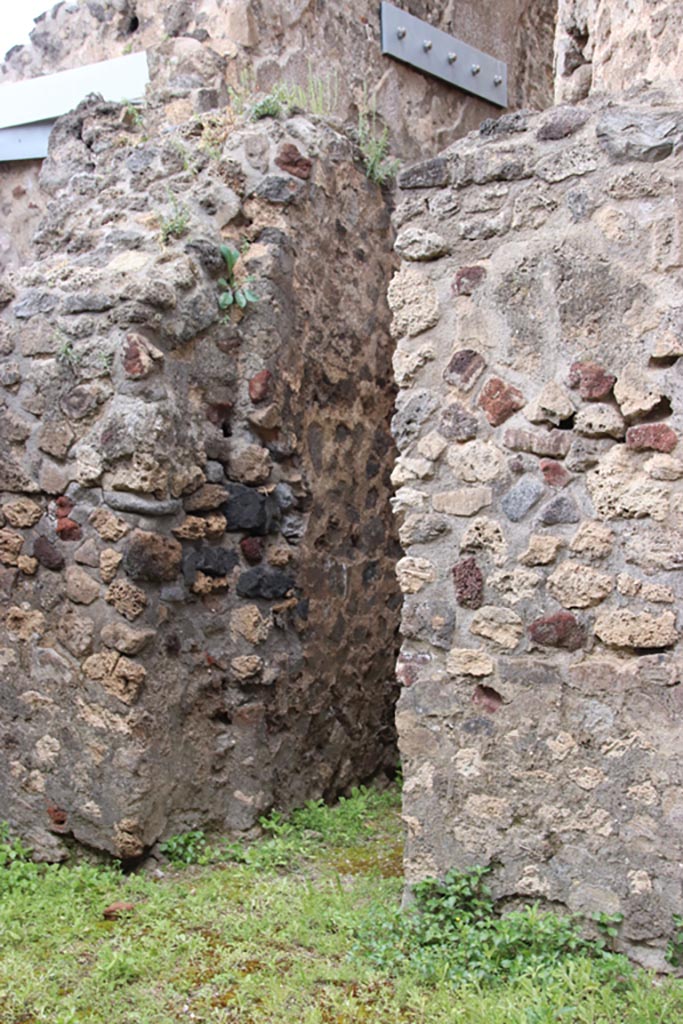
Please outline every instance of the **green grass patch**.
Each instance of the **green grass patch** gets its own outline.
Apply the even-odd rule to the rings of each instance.
[[[400,823],[397,793],[361,789],[332,809],[313,801],[287,818],[275,813],[264,819],[265,838],[249,846],[213,839],[196,830],[168,840],[164,847],[172,863],[162,879],[84,864],[73,867],[46,867],[29,862],[25,848],[0,831],[0,1023],[9,1024],[162,1024],[193,1021],[208,1024],[538,1024],[662,1024],[683,1019],[683,986],[676,980],[657,984],[600,945],[583,941],[574,922],[531,908],[498,918],[488,896],[484,869],[449,874],[443,881],[421,883],[411,912],[401,913]],[[133,909],[112,921],[103,919],[103,909],[117,900],[133,904]]]

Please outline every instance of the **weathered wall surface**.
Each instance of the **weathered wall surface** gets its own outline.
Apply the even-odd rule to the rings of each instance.
[[[669,96],[681,97],[683,76],[683,43],[680,32],[683,5],[676,0],[560,0],[557,23],[555,100],[559,103],[581,100],[590,92],[620,94],[636,91],[654,84],[665,87]]]
[[[125,858],[137,857],[160,836],[199,824],[247,829],[267,807],[299,804],[310,796],[329,795],[394,763],[394,669],[399,598],[394,573],[396,546],[388,506],[392,393],[386,288],[392,266],[385,199],[354,160],[354,147],[344,136],[300,117],[248,126],[217,141],[215,120],[208,141],[197,119],[153,139],[119,107],[94,101],[58,122],[40,180],[49,207],[35,238],[37,256],[2,284],[0,530],[2,705],[0,731],[3,782],[0,810],[44,856],[60,857],[62,834]],[[242,262],[261,301],[226,320],[218,309],[223,241],[252,243]]]
[[[42,161],[0,162],[0,274],[31,258],[31,241],[44,212],[46,197],[42,194],[39,184],[39,175]]]
[[[393,429],[401,453],[394,471],[395,505],[405,555],[397,565],[404,601],[399,677],[403,684],[397,719],[404,766],[408,881],[479,863],[493,864],[495,893],[505,901],[539,899],[577,911],[625,914],[621,941],[642,962],[662,967],[664,945],[683,903],[680,870],[683,829],[681,748],[683,676],[678,605],[682,589],[683,464],[681,460],[683,321],[680,169],[674,156],[683,121],[680,109],[656,105],[558,108],[539,116],[510,116],[401,175],[402,199],[394,215],[402,264],[390,285],[398,397]]]
[[[183,120],[195,109],[205,110],[228,102],[226,84],[247,95],[268,91],[281,80],[305,85],[312,76],[326,90],[329,110],[341,118],[355,120],[358,106],[375,100],[378,113],[390,127],[396,151],[406,158],[437,150],[478,125],[482,119],[495,113],[497,108],[381,56],[378,5],[374,0],[351,0],[342,4],[325,0],[179,0],[160,6],[156,0],[121,0],[106,4],[90,0],[82,4],[60,3],[40,19],[31,37],[33,46],[13,48],[0,71],[0,81],[24,78],[120,55],[131,50],[161,48],[159,56],[173,71],[168,93],[177,99],[178,119]],[[485,5],[469,0],[410,0],[402,6],[411,13],[508,62],[511,106],[547,106],[551,100],[553,40],[556,0],[511,0]],[[215,53],[219,65],[216,85],[190,97],[192,78],[173,67],[188,51],[203,49]]]

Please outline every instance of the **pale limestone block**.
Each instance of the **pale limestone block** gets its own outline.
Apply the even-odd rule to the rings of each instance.
[[[400,588],[403,593],[413,594],[419,592],[427,583],[432,582],[436,579],[436,569],[433,563],[423,558],[415,558],[406,556],[398,561],[396,568],[396,572]]]
[[[538,395],[524,407],[523,414],[528,421],[535,424],[546,422],[556,425],[572,416],[575,411],[575,406],[566,389],[556,382],[552,381],[545,385]]]
[[[424,437],[419,440],[417,447],[419,454],[425,458],[433,461],[437,461],[443,453],[447,446],[447,442],[445,438],[436,431],[432,431]]]
[[[641,364],[637,363],[631,363],[620,373],[614,386],[614,394],[623,415],[626,419],[646,415],[659,403],[662,397],[660,391],[649,383],[648,376]]]
[[[505,460],[502,452],[492,441],[474,440],[470,443],[465,445],[450,446],[446,460],[459,478],[468,483],[489,483],[501,476],[505,466]]]
[[[643,467],[645,471],[652,479],[666,481],[674,481],[683,477],[683,460],[668,454],[660,453],[654,455],[646,461]]]
[[[501,648],[511,650],[516,647],[524,631],[523,623],[520,617],[510,609],[494,606],[483,606],[475,614],[470,625],[470,632],[475,635],[482,636]]]
[[[468,517],[473,516],[483,508],[492,504],[492,489],[487,486],[476,486],[468,488],[460,488],[450,491],[443,492],[433,495],[432,502],[435,511],[457,516]]]
[[[502,529],[496,521],[484,516],[476,518],[466,530],[460,544],[460,551],[465,552],[474,552],[480,550],[490,551],[496,565],[502,565],[507,557],[507,546]]]
[[[613,532],[605,523],[589,521],[581,524],[570,544],[570,550],[575,553],[594,558],[603,558],[611,553],[614,540]]]
[[[391,328],[391,337],[398,338],[406,335],[413,337],[434,326],[438,321],[440,315],[438,297],[434,286],[427,275],[404,264],[394,276],[389,286],[387,298],[393,317]]]
[[[577,562],[567,561],[560,565],[548,579],[548,590],[556,600],[566,608],[584,608],[598,604],[608,596],[614,589],[614,581],[613,577]]]
[[[408,387],[412,382],[420,369],[429,362],[434,360],[435,356],[434,349],[430,346],[426,346],[415,352],[408,352],[400,346],[395,350],[392,359],[395,380],[397,385],[402,388]]]
[[[515,604],[522,600],[528,599],[534,596],[537,588],[543,579],[540,575],[527,569],[515,568],[511,569],[501,569],[495,572],[487,579],[487,583],[500,594],[501,599],[510,604]]]
[[[663,612],[659,617],[643,612],[635,612],[628,609],[618,609],[598,613],[595,624],[595,635],[605,643],[612,646],[627,648],[656,648],[669,646],[677,642],[679,635],[675,625],[676,617],[672,611]]]
[[[553,562],[564,543],[563,538],[540,534],[532,534],[529,538],[528,547],[519,557],[518,561],[525,566],[546,565]]]
[[[454,676],[466,675],[478,677],[484,677],[492,675],[495,669],[495,663],[491,656],[481,649],[452,648],[447,656],[447,671]]]

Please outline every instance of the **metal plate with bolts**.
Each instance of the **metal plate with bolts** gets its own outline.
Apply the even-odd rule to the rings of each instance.
[[[384,1],[381,6],[382,52],[501,107],[507,106],[507,65],[396,7]]]

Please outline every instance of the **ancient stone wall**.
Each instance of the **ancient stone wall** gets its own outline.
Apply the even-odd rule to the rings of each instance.
[[[35,257],[1,285],[0,589],[2,593],[0,743],[3,779],[0,810],[43,856],[63,856],[62,835],[128,859],[138,857],[161,836],[196,825],[246,830],[268,807],[299,805],[309,797],[330,796],[395,764],[394,673],[399,598],[394,572],[397,551],[389,509],[392,389],[386,289],[392,266],[386,198],[366,177],[351,140],[302,116],[229,130],[197,119],[154,136],[125,108],[92,100],[56,124],[40,180],[48,209],[35,237]],[[218,308],[227,270],[218,247],[224,240],[244,251],[235,272],[259,297],[242,312]]]
[[[88,0],[84,3],[60,3],[39,19],[30,46],[13,48],[0,68],[0,82],[26,78],[113,57],[141,48],[158,52],[152,59],[171,66],[168,99],[175,98],[177,119],[185,120],[192,111],[224,106],[229,99],[228,87],[247,100],[281,82],[296,83],[322,100],[328,114],[356,121],[358,107],[373,104],[391,131],[395,150],[404,158],[434,152],[476,126],[497,108],[381,55],[379,5],[375,0],[213,0],[176,0],[159,6],[158,0]],[[411,0],[398,6],[509,63],[510,106],[546,106],[551,102],[555,0],[503,0],[495,4],[482,4],[473,0]],[[187,54],[203,50],[216,56],[219,73],[216,83],[188,101],[193,79],[173,66]]]
[[[681,98],[683,77],[683,43],[680,32],[683,5],[677,0],[560,0],[557,23],[555,99],[557,103],[578,101],[586,97],[589,92],[620,94],[637,91],[652,85],[665,86],[668,95]]]
[[[394,471],[395,507],[404,554],[397,567],[404,600],[399,677],[403,685],[397,719],[404,767],[408,881],[476,864],[492,864],[494,893],[503,901],[534,900],[584,913],[624,913],[620,943],[643,963],[661,968],[674,913],[681,913],[683,666],[679,609],[682,588],[683,464],[681,460],[683,321],[680,166],[676,159],[683,114],[654,96],[652,103],[558,107],[539,116],[509,115],[401,174],[395,249],[403,261],[390,286],[398,396],[393,428],[400,455]]]

